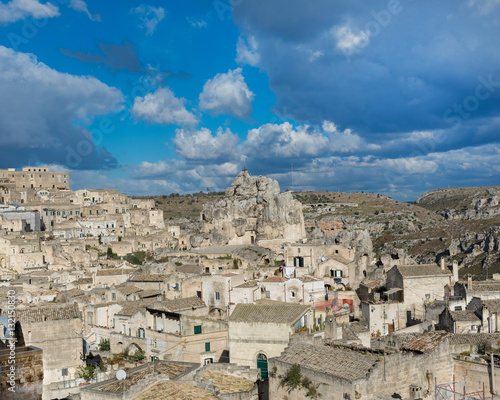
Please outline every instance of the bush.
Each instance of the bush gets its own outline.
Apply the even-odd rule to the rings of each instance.
[[[147,254],[143,251],[138,251],[136,252],[127,254],[125,257],[125,260],[130,263],[136,265],[142,265],[145,259],[146,255]]]
[[[96,373],[96,368],[92,365],[83,365],[77,368],[77,376],[84,379],[86,381],[88,381],[95,377]]]
[[[99,344],[99,351],[110,351],[110,343],[109,339],[101,339],[100,343]]]

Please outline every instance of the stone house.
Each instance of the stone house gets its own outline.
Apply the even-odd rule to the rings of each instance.
[[[500,299],[491,299],[485,300],[478,297],[473,297],[467,306],[467,310],[469,310],[475,313],[480,321],[481,326],[480,331],[486,333],[494,333],[500,331],[500,325],[499,321],[500,317]]]
[[[478,281],[473,281],[471,277],[468,277],[467,281],[459,281],[455,283],[454,288],[454,295],[465,299],[465,303],[468,304],[475,297],[485,300],[496,299],[500,299],[500,281],[496,280]]]
[[[448,340],[449,334],[445,332],[430,332],[419,336],[403,346],[402,352],[370,349],[357,346],[342,345],[326,340],[321,343],[292,341],[281,355],[269,360],[270,379],[269,377],[270,400],[287,398],[291,400],[305,399],[307,391],[314,391],[323,398],[333,400],[355,399],[362,400],[374,400],[394,398],[411,399],[418,399],[433,395],[435,382],[440,383],[451,382],[453,375],[453,361]],[[294,365],[299,365],[302,379],[308,378],[307,388],[302,385],[292,390],[283,381],[283,377],[287,375]]]
[[[388,291],[399,289],[400,291],[396,299],[403,302],[405,309],[415,314],[413,317],[419,319],[423,317],[424,309],[424,303],[429,303],[438,300],[443,300],[445,296],[445,286],[451,283],[452,274],[448,271],[439,267],[435,264],[423,264],[419,265],[396,265],[387,272],[386,285]]]
[[[313,326],[312,309],[308,306],[263,300],[251,304],[238,304],[229,318],[229,345],[230,361],[239,365],[245,365],[251,368],[260,368],[262,377],[267,379],[267,364],[269,358],[279,356],[288,344],[290,337],[298,330],[307,329],[311,331]]]
[[[476,333],[480,332],[481,324],[481,319],[477,316],[473,310],[450,311],[449,308],[445,308],[443,312],[439,316],[439,329],[445,330],[449,332],[457,334]]]
[[[196,362],[204,365],[208,363],[221,362],[221,358],[228,348],[227,344],[228,330],[226,322],[212,320],[195,315],[201,313],[206,307],[199,298],[181,299],[185,303],[177,305],[175,300],[168,302],[158,302],[147,307],[147,328],[145,334],[148,346],[147,351],[148,355],[155,358],[189,362]],[[197,310],[202,303],[201,312]]]
[[[378,302],[364,301],[361,303],[362,315],[367,322],[369,329],[371,335],[385,336],[393,332],[406,327],[406,315],[403,303],[390,301],[386,302]]]
[[[44,385],[62,381],[69,374],[74,374],[82,362],[81,358],[83,350],[82,329],[82,317],[76,304],[52,305],[45,305],[39,304],[35,307],[17,307],[16,312],[16,317],[21,324],[26,345],[35,346],[43,350]]]

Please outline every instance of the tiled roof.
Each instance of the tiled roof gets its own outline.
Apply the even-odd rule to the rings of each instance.
[[[25,324],[63,320],[68,320],[77,318],[81,318],[81,317],[77,304],[63,305],[37,305],[36,307],[16,308],[16,317],[21,323],[21,325]]]
[[[332,375],[350,382],[366,378],[379,359],[379,357],[369,352],[362,352],[338,346],[317,346],[303,343],[299,343],[287,347],[280,357],[277,357],[277,360],[291,364],[298,364],[302,367],[311,370]]]
[[[82,290],[78,289],[74,288],[76,289],[71,289],[64,292],[60,292],[65,294],[69,297],[67,298],[72,298],[84,295],[86,293]]]
[[[193,297],[182,298],[160,301],[155,302],[150,306],[148,308],[160,311],[176,312],[189,309],[204,307],[206,307],[205,301],[196,296],[191,296]]]
[[[210,371],[203,374],[202,378],[206,380],[210,380],[212,385],[217,387],[221,394],[226,394],[243,392],[247,392],[253,389],[255,383],[247,379],[237,377],[215,372]]]
[[[135,302],[123,302],[119,304],[122,306],[122,309],[117,313],[114,315],[125,316],[132,316],[138,312],[140,312],[139,311],[144,313],[147,307],[154,303],[154,299],[148,299],[150,300],[146,300]]]
[[[434,276],[451,275],[450,271],[444,271],[436,264],[421,264],[417,265],[412,265],[396,266],[396,267],[404,277]]]
[[[167,275],[161,274],[136,274],[129,279],[129,281],[134,282],[163,282],[167,277]]]
[[[486,281],[473,281],[472,284],[472,288],[467,290],[469,290],[473,292],[479,291],[477,292],[490,291],[500,291],[500,281],[490,280]],[[468,283],[466,282],[460,282],[465,285]]]
[[[229,319],[230,322],[252,322],[275,323],[284,323],[293,324],[304,314],[311,308],[308,306],[291,304],[269,301],[259,301],[254,304],[238,304],[231,315]]]
[[[148,369],[148,365],[144,365],[127,371],[127,379],[123,381],[119,381],[115,378],[93,388],[94,389],[106,392],[122,393],[127,391],[140,380],[144,379],[148,374],[152,373],[153,369],[151,365]],[[191,368],[193,368],[197,364],[169,362],[162,361],[154,363],[154,372],[168,376],[170,379],[174,379],[181,374]]]
[[[183,383],[163,381],[150,388],[138,396],[134,397],[133,400],[156,400],[160,399],[165,400],[217,400],[217,397],[206,391],[200,388]]]
[[[127,286],[124,286],[116,287],[123,295],[127,296],[131,294],[143,291],[144,290],[136,286],[130,285]]]
[[[465,344],[480,345],[489,343],[493,342],[496,343],[500,340],[500,333],[473,333],[469,334],[453,334],[450,338],[450,345],[460,345]]]
[[[156,297],[161,295],[161,293],[159,290],[155,289],[148,289],[150,290],[145,290],[140,292],[138,295],[141,299],[151,297]]]
[[[460,311],[450,311],[450,314],[454,321],[479,322],[481,322],[480,321],[479,317],[475,314],[473,310],[462,310]]]
[[[72,282],[72,283],[79,284],[83,284],[81,285],[88,284],[92,284],[93,282],[92,278],[79,278],[79,279]]]
[[[240,288],[248,288],[257,286],[258,282],[257,280],[252,280],[245,282],[235,287]]]
[[[263,282],[284,282],[288,279],[284,277],[270,277],[268,278],[263,280]]]
[[[492,299],[488,300],[483,300],[482,302],[486,308],[492,312],[499,311],[500,309],[500,299]]]
[[[350,260],[345,258],[338,255],[334,255],[336,256],[332,256],[331,258],[343,264],[347,265],[353,261]]]
[[[313,277],[307,276],[303,276],[298,278],[299,280],[306,283],[309,282],[315,281],[319,281],[320,280]]]
[[[433,351],[440,343],[451,336],[453,334],[443,331],[433,331],[429,332],[426,332],[419,336],[405,343],[401,348],[408,351],[416,351],[421,353],[425,353]]]
[[[122,275],[129,275],[135,271],[135,270],[130,269],[114,268],[109,268],[105,269],[102,269],[98,271],[97,272],[97,276],[103,276]]]

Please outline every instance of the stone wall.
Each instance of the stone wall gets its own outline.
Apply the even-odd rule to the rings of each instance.
[[[491,369],[487,362],[481,362],[469,360],[455,359],[454,362],[454,372],[456,381],[466,381],[467,392],[482,390],[484,382],[486,397],[491,393]],[[500,367],[494,367],[495,388],[497,392],[500,387]]]
[[[42,350],[37,347],[26,347],[16,348],[15,363],[9,363],[10,349],[0,350],[0,377],[2,377],[0,383],[0,398],[3,400],[42,400],[44,370],[43,369],[43,357]],[[11,370],[12,365],[15,367],[15,381],[14,392],[7,389],[11,387],[8,383],[8,374]]]

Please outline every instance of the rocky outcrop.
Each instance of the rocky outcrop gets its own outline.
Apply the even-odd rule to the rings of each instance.
[[[260,240],[267,240],[280,239],[293,242],[306,237],[301,203],[293,199],[291,192],[280,193],[279,182],[263,176],[253,177],[244,169],[236,178],[230,187],[226,189],[224,198],[204,205],[201,215],[202,226],[202,232],[211,235],[219,243],[236,244],[252,244]]]

